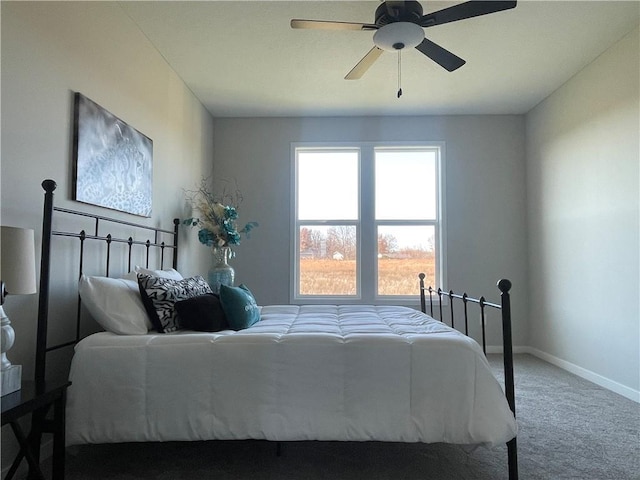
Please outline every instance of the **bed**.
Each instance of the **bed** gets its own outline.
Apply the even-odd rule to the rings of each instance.
[[[260,439],[278,442],[317,440],[444,443],[493,446],[507,443],[509,479],[517,480],[516,430],[510,326],[509,281],[500,281],[502,304],[494,304],[466,296],[425,287],[420,276],[421,311],[407,307],[364,305],[253,305],[259,320],[245,328],[228,328],[233,322],[212,331],[196,331],[190,328],[167,328],[173,324],[150,322],[136,302],[138,315],[126,314],[110,323],[98,322],[108,330],[81,337],[82,308],[77,308],[76,339],[49,348],[46,344],[52,237],[74,238],[79,244],[80,302],[100,303],[109,313],[138,298],[130,282],[134,279],[178,276],[161,282],[182,285],[187,281],[178,272],[178,220],[172,230],[163,230],[53,206],[55,181],[43,181],[45,192],[36,380],[44,381],[46,352],[74,345],[67,404],[66,439],[68,445],[99,443]],[[493,374],[480,344],[433,316],[434,296],[442,318],[442,301],[462,300],[467,324],[467,304],[478,303],[484,319],[484,308],[501,308],[505,338],[505,392]],[[84,244],[88,241],[103,242],[108,250],[104,276],[87,277],[83,271]],[[58,231],[52,227],[54,215],[80,215],[95,223],[94,233]],[[129,277],[109,279],[112,243],[127,244]],[[136,241],[133,236],[121,238],[100,232],[103,223],[152,230],[153,240]],[[145,249],[147,263],[151,257],[158,261],[157,270],[131,264],[133,249]],[[103,283],[119,284],[108,302]],[[87,289],[97,291],[99,300],[87,294]],[[170,242],[158,240],[161,235],[169,235]],[[431,315],[426,314],[428,294]],[[135,328],[128,324],[135,315]]]

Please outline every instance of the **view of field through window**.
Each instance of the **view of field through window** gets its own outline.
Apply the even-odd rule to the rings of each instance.
[[[374,292],[376,296],[412,296],[418,293],[418,273],[426,273],[428,284],[437,285],[437,262],[439,245],[437,240],[438,164],[439,149],[435,148],[415,148],[375,147],[368,156],[356,148],[301,149],[296,156],[297,232],[297,287],[299,296],[357,296],[361,287]],[[368,265],[367,272],[375,271],[374,278],[359,278],[358,260]],[[366,230],[375,232],[376,238],[361,239],[363,225],[368,222]],[[370,208],[364,208],[371,216],[362,218],[363,204],[368,198],[374,200]],[[364,181],[367,177],[374,179],[373,183]]]
[[[377,289],[378,295],[417,295],[418,273],[426,273],[428,280],[435,281],[435,228],[431,226],[378,226],[378,251],[377,255],[378,281]]]
[[[355,227],[334,226],[317,228],[309,227],[300,227],[300,294],[307,295],[352,296],[357,294],[357,277]],[[421,227],[384,228],[380,227],[378,236],[377,287],[378,295],[416,295],[418,286],[418,274],[422,272],[427,275],[427,281],[435,285],[435,262],[436,254],[433,239],[433,227]],[[394,230],[401,232],[405,229],[415,230],[407,233],[405,237],[415,240],[422,233],[426,241],[422,244],[408,244],[402,237],[398,238],[389,232]]]

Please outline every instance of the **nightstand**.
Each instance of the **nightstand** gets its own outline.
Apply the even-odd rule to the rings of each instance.
[[[64,479],[65,459],[65,411],[66,391],[71,383],[66,381],[57,383],[47,383],[40,391],[36,391],[35,382],[23,382],[21,390],[6,395],[1,398],[1,425],[10,424],[16,438],[20,445],[20,450],[7,474],[5,480],[11,479],[15,474],[22,459],[26,457],[29,467],[29,479],[44,479],[39,463],[41,438],[43,433],[53,433],[52,479],[57,480]],[[28,435],[24,434],[17,420],[28,414],[32,414],[31,429]],[[52,407],[53,415],[49,420],[46,415]]]

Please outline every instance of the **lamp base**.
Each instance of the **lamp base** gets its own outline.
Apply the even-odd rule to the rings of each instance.
[[[22,365],[12,365],[6,369],[1,371],[1,386],[0,393],[2,397],[6,395],[14,392],[20,390],[21,386],[21,379]]]

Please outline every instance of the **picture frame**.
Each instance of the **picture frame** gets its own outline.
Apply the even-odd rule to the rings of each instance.
[[[148,137],[79,92],[74,94],[74,136],[73,143],[74,169],[73,194],[74,200],[144,217],[151,217],[153,194],[153,141]]]

